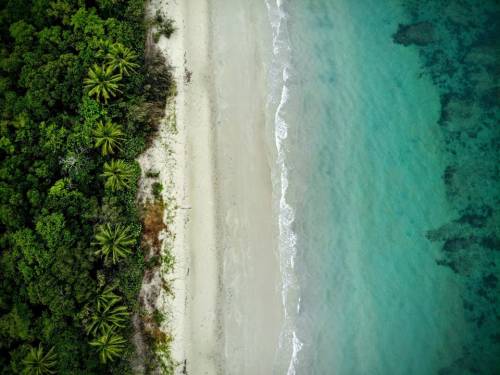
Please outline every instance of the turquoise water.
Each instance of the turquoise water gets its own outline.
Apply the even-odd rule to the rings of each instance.
[[[275,35],[270,108],[275,113],[277,160],[275,191],[279,202],[282,270],[286,319],[275,372],[295,374],[500,374],[499,274],[500,222],[498,210],[500,193],[499,170],[500,133],[498,124],[499,70],[498,22],[500,9],[495,1],[295,0],[267,2]]]

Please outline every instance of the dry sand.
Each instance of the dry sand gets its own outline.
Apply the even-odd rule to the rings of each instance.
[[[177,95],[173,107],[167,106],[167,116],[175,111],[177,133],[169,144],[175,164],[168,168],[173,182],[170,186],[178,206],[172,227],[175,237],[171,248],[176,260],[174,273],[170,276],[175,297],[159,297],[157,305],[170,316],[164,327],[165,331],[173,333],[172,356],[179,364],[175,373],[204,374],[222,373],[217,356],[220,352],[220,332],[218,319],[219,269],[220,260],[216,248],[214,169],[213,150],[213,130],[211,92],[213,86],[209,62],[209,19],[207,2],[194,0],[157,0],[150,3],[152,15],[158,9],[169,18],[174,18],[176,30],[169,39],[162,37],[158,44],[172,67],[177,84]]]
[[[279,266],[276,247],[277,221],[273,214],[271,173],[272,151],[268,144],[272,137],[265,129],[266,57],[269,53],[271,32],[265,18],[265,3],[242,0],[154,0],[151,5],[151,10],[160,9],[175,20],[176,31],[169,40],[162,37],[159,44],[174,69],[178,90],[175,102],[167,110],[176,114],[177,134],[169,138],[168,144],[174,164],[161,163],[163,156],[149,158],[151,163],[159,163],[170,170],[165,175],[178,206],[172,228],[175,237],[171,244],[176,260],[175,272],[171,276],[175,297],[161,296],[156,303],[171,316],[164,329],[174,333],[173,358],[181,363],[175,373],[202,374],[271,374],[273,370],[282,318]]]
[[[273,124],[273,118],[267,119],[266,103],[268,62],[271,54],[271,32],[264,1],[230,0],[212,0],[213,37],[212,42],[215,90],[216,135],[218,218],[218,245],[222,247],[223,269],[221,311],[224,330],[224,368],[226,373],[239,375],[272,374],[275,363],[282,319],[281,282],[277,249],[277,219],[273,211],[271,168],[274,162],[274,135],[267,131],[266,123]]]

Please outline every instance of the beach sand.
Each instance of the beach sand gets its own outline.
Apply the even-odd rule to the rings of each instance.
[[[272,374],[278,346],[282,318],[281,291],[281,280],[277,250],[278,222],[273,209],[271,170],[274,160],[274,135],[266,130],[267,64],[271,57],[271,33],[265,2],[211,0],[213,33],[212,44],[215,90],[217,177],[218,241],[223,253],[223,277],[222,314],[224,333],[225,372],[229,374]]]
[[[173,248],[176,264],[172,278],[175,298],[164,302],[163,307],[171,317],[168,323],[174,336],[172,351],[174,359],[180,363],[176,373],[203,374],[267,374],[272,372],[277,350],[282,319],[279,264],[277,252],[277,221],[273,213],[271,176],[272,152],[271,135],[266,133],[266,67],[263,62],[269,53],[271,33],[265,17],[265,2],[256,7],[243,0],[169,0],[151,3],[152,9],[161,9],[175,21],[176,31],[170,39],[162,38],[159,44],[174,69],[178,90],[175,105],[177,133],[172,147],[176,161],[173,173],[175,194],[178,207],[172,229],[176,234]]]

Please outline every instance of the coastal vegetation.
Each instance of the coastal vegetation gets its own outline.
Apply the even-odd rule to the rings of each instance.
[[[156,28],[156,32],[152,35],[156,43],[162,35],[168,38],[175,32],[176,28],[174,24],[174,20],[166,17],[159,9],[156,13],[152,21],[152,25]]]
[[[135,159],[144,150],[164,113],[166,96],[175,91],[171,75],[156,51],[149,56],[145,47],[144,0],[7,0],[0,5],[0,339],[0,374],[129,374],[134,353],[131,338],[134,332],[132,317],[141,313],[138,294],[146,266],[142,225],[136,201],[137,185],[140,169]]]

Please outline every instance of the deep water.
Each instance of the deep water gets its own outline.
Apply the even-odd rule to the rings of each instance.
[[[282,355],[277,361],[276,372],[294,374],[500,374],[499,274],[500,250],[500,188],[499,67],[500,7],[497,1],[445,0],[288,0],[269,3],[271,21],[275,24],[275,63],[270,75],[272,82],[270,108],[279,113],[274,118],[279,159],[276,173],[282,219],[281,252],[283,268],[287,321],[283,332]]]

